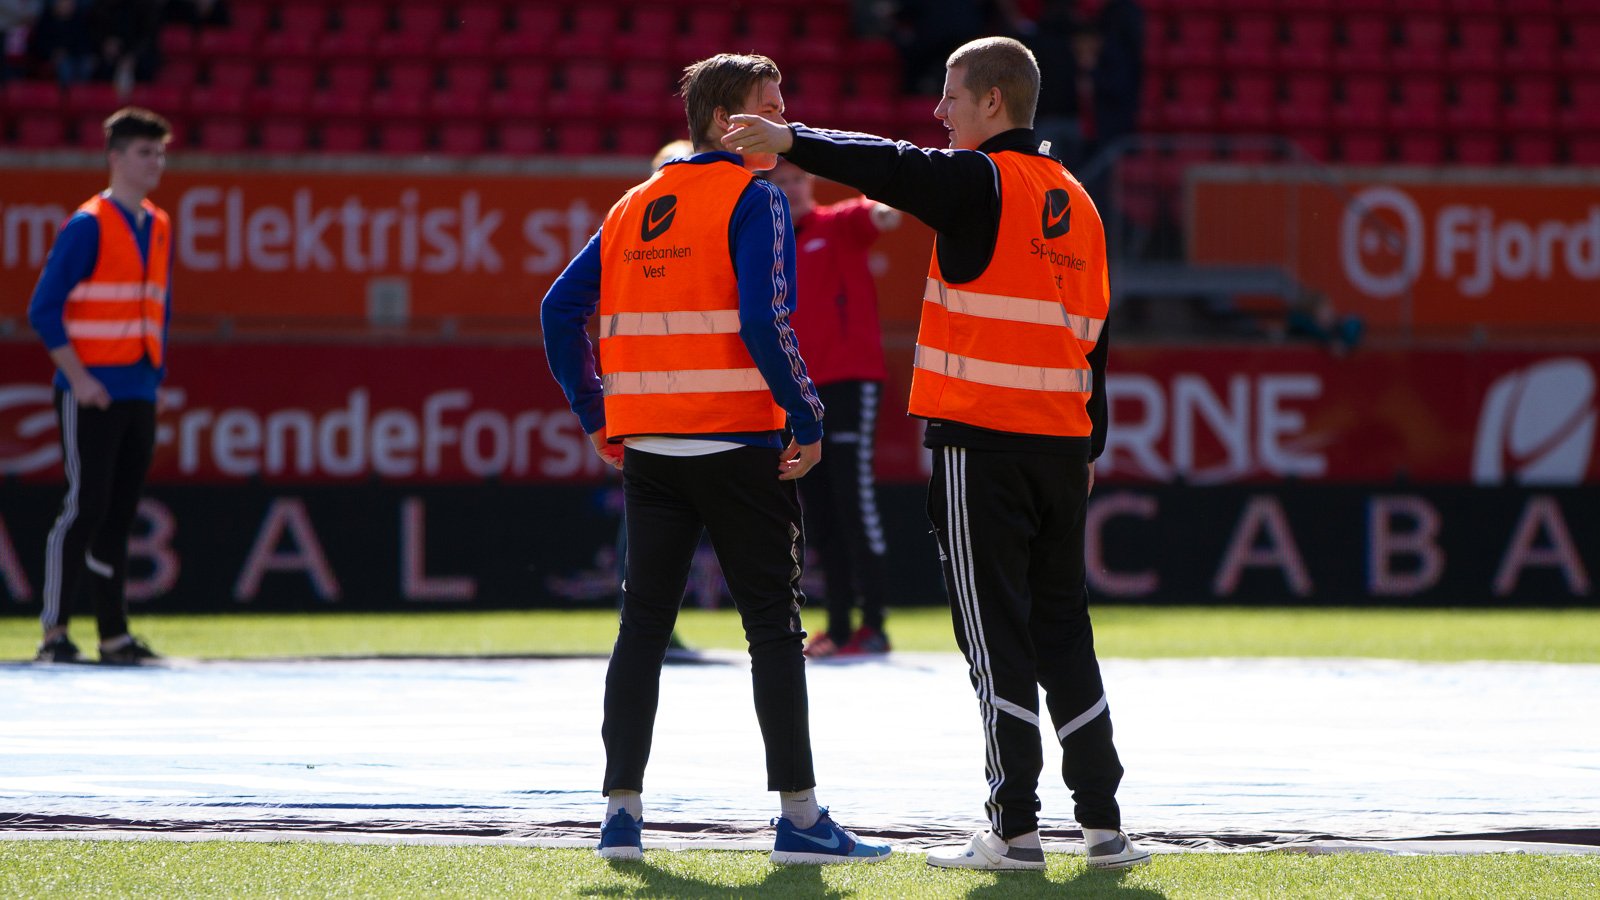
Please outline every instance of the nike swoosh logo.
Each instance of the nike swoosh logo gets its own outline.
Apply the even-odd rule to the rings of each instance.
[[[836,833],[831,833],[826,840],[819,838],[798,831],[794,831],[795,837],[796,836],[826,849],[838,849],[841,845],[840,836]]]

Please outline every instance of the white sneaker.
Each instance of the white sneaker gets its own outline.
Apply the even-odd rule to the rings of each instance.
[[[1089,868],[1100,870],[1113,870],[1130,868],[1148,863],[1152,857],[1148,851],[1134,845],[1124,832],[1119,831],[1116,838],[1088,848],[1087,859]]]
[[[1046,865],[1042,849],[1009,847],[1004,840],[987,829],[975,834],[965,846],[937,849],[929,852],[927,859],[928,864],[936,867],[993,870],[1044,870]]]

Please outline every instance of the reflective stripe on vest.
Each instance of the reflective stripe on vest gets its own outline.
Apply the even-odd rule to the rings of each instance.
[[[782,429],[786,418],[740,337],[739,296],[729,243],[731,214],[754,176],[731,162],[669,164],[623,196],[608,214],[601,228],[601,285],[599,311],[599,357],[609,439],[633,435],[687,435],[767,432]]]
[[[959,380],[992,386],[1053,393],[1070,392],[1084,393],[1092,390],[1092,372],[1087,369],[1038,367],[996,362],[953,354],[919,345],[915,351],[914,364],[916,368],[945,375]]]
[[[1062,325],[1069,329],[1078,339],[1092,343],[1097,342],[1104,324],[1104,318],[1094,318],[1068,313],[1060,303],[982,293],[951,287],[933,278],[928,278],[924,300],[940,304],[952,312],[979,317],[1044,325]]]
[[[943,278],[935,248],[924,293],[909,407],[912,416],[952,421],[1000,432],[1086,438],[1094,430],[1087,408],[1094,377],[1086,357],[1102,336],[1109,298],[1103,230],[1097,211],[1081,185],[1053,158],[1004,151],[990,155],[998,174],[1002,208],[995,246],[987,268],[973,279],[953,286]]]
[[[140,254],[137,239],[125,216],[109,198],[96,195],[79,208],[96,217],[100,241],[94,270],[69,292],[63,314],[63,326],[80,360],[87,366],[113,366],[133,364],[146,357],[154,367],[162,365],[169,255],[170,223],[166,214],[147,200],[141,206],[152,221],[148,254]]]
[[[603,337],[634,335],[659,336],[689,334],[737,334],[740,326],[738,310],[632,313],[617,313],[601,317],[599,334]]]

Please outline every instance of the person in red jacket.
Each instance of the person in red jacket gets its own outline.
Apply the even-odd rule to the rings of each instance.
[[[899,227],[900,212],[863,196],[820,207],[814,196],[815,176],[783,160],[766,176],[787,195],[795,225],[798,301],[792,325],[805,344],[809,370],[829,415],[830,426],[824,437],[827,452],[799,486],[806,517],[807,538],[823,562],[829,628],[809,641],[805,653],[810,658],[887,652],[890,648],[884,625],[887,585],[885,564],[886,544],[877,504],[873,464],[877,416],[886,373],[875,286],[869,266],[869,249],[881,233]],[[854,628],[851,615],[858,602],[862,611],[860,626]]]

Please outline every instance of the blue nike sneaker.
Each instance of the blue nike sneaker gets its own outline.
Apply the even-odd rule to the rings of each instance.
[[[597,852],[601,858],[615,860],[642,860],[642,820],[636,820],[623,810],[618,810],[602,828],[600,841]]]
[[[772,863],[780,865],[876,862],[889,858],[893,848],[887,843],[864,841],[835,823],[830,817],[827,809],[823,808],[817,822],[808,829],[799,829],[785,817],[771,820],[777,829],[775,844],[770,857]]]

